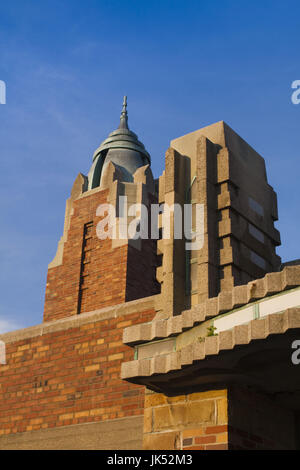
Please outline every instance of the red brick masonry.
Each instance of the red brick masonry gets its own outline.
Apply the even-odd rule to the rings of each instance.
[[[130,384],[120,379],[120,367],[122,362],[132,360],[133,350],[122,343],[123,328],[136,323],[151,321],[155,313],[153,309],[95,322],[83,324],[78,327],[65,329],[19,341],[6,344],[7,365],[0,365],[0,435],[87,422],[92,422],[143,414],[144,404],[144,387]]]

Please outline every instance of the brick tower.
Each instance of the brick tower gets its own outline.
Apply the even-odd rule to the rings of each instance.
[[[147,206],[156,202],[155,186],[150,166],[150,156],[135,134],[128,128],[127,105],[126,96],[124,100],[119,127],[102,143],[93,155],[93,163],[88,176],[78,174],[71,192],[71,197],[67,200],[63,235],[59,243],[55,259],[49,264],[47,280],[44,314],[44,322],[94,310],[159,293],[160,286],[156,279],[156,242],[151,240],[136,240],[126,238],[127,228],[134,217],[127,217],[119,203],[127,198],[127,206],[143,203]],[[97,227],[107,213],[106,208],[107,203],[115,208],[116,233],[113,239],[109,237],[102,239],[97,234]]]

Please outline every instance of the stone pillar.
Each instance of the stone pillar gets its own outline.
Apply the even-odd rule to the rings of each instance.
[[[188,306],[185,289],[186,277],[185,242],[184,236],[180,239],[174,239],[174,213],[171,211],[170,230],[170,239],[160,239],[158,243],[158,253],[162,258],[162,265],[158,269],[157,278],[161,284],[162,301],[161,306],[161,310],[165,316],[179,314],[182,310]],[[181,225],[183,234],[183,209],[185,201],[185,196],[189,174],[189,160],[170,147],[166,153],[166,168],[162,176],[159,181],[159,204],[168,204],[171,208],[174,204],[180,205],[182,212],[182,218]],[[163,228],[164,220],[161,216],[158,223],[161,230]]]

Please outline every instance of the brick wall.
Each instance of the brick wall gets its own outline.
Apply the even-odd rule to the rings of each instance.
[[[83,322],[80,326],[72,327],[72,319],[67,327],[57,322],[53,323],[55,331],[21,340],[11,342],[7,342],[4,334],[2,338],[6,343],[7,365],[0,365],[0,436],[3,435],[76,424],[108,420],[143,414],[144,402],[144,388],[120,380],[120,367],[122,361],[132,360],[132,349],[122,344],[123,328],[132,324],[151,320],[155,313],[152,308],[117,316],[100,321]],[[85,319],[83,314],[80,319]]]

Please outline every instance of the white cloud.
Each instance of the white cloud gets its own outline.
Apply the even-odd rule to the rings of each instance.
[[[5,319],[0,317],[0,334],[19,329],[24,327],[23,326],[14,321],[9,319]]]

